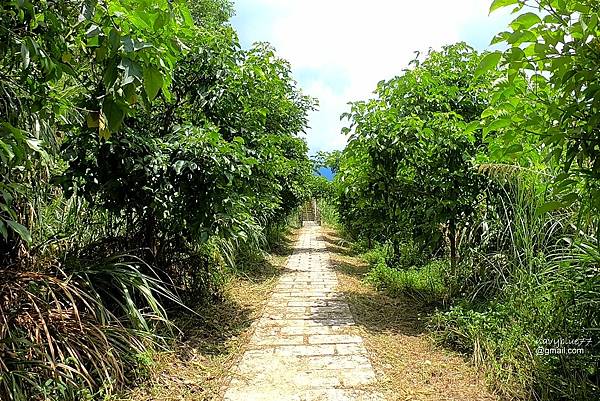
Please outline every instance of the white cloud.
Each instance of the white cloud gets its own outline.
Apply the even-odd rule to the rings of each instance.
[[[507,17],[500,14],[488,18],[488,10],[491,0],[372,0],[368,1],[340,0],[236,0],[238,13],[233,22],[239,32],[243,43],[258,41],[269,41],[274,45],[280,56],[290,61],[304,91],[320,100],[320,111],[311,114],[308,142],[312,151],[338,149],[345,145],[345,139],[340,133],[343,123],[339,121],[340,114],[348,110],[347,102],[368,98],[379,81],[398,75],[413,57],[415,50],[425,51],[430,47],[435,48],[462,40],[477,40],[472,35],[486,35],[486,44],[493,34],[503,28]]]

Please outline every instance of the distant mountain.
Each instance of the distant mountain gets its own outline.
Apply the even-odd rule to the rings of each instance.
[[[326,178],[330,181],[332,181],[334,176],[334,174],[331,170],[331,169],[324,167],[322,167],[318,169],[318,174],[325,177]]]

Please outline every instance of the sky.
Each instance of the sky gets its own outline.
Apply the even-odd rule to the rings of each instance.
[[[443,45],[464,41],[479,50],[485,50],[496,33],[504,31],[511,19],[509,12],[500,10],[488,15],[491,0],[244,0],[234,0],[236,12],[231,24],[236,28],[243,48],[248,48],[255,42],[264,41],[272,44],[280,57],[287,59],[291,63],[293,74],[303,92],[319,99],[319,108],[309,115],[309,128],[305,135],[311,154],[321,150],[329,151],[344,148],[346,139],[340,129],[348,123],[340,120],[340,114],[349,111],[348,102],[368,99],[379,81],[399,75],[417,51],[426,52],[429,48],[438,49]]]

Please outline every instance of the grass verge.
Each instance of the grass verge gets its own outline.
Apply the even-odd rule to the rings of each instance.
[[[499,399],[488,391],[481,373],[477,371],[458,353],[449,351],[435,345],[425,327],[426,318],[433,312],[433,308],[413,297],[393,297],[377,290],[365,281],[369,268],[367,264],[350,250],[334,230],[324,227],[324,236],[330,255],[332,266],[338,274],[339,288],[345,295],[361,335],[370,354],[381,388],[388,400],[435,401],[450,400],[473,401],[489,401]]]
[[[172,317],[181,332],[178,340],[172,349],[155,354],[149,368],[149,379],[116,400],[121,401],[197,401],[221,399],[228,381],[228,374],[244,351],[251,334],[251,323],[259,317],[293,248],[297,233],[293,232],[263,260],[247,263],[243,270],[232,275],[226,283],[222,301],[214,304],[202,305],[194,308],[199,316],[189,314]]]

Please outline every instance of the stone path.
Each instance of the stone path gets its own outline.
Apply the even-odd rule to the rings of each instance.
[[[325,244],[320,238],[320,227],[306,221],[294,252],[289,259],[286,272],[281,278],[265,309],[264,314],[256,324],[247,350],[233,373],[233,377],[224,397],[224,401],[384,401],[383,397],[375,390],[376,384],[375,374],[360,336],[352,334],[354,322],[348,306],[342,295],[336,291],[337,279],[335,272],[330,269]]]

